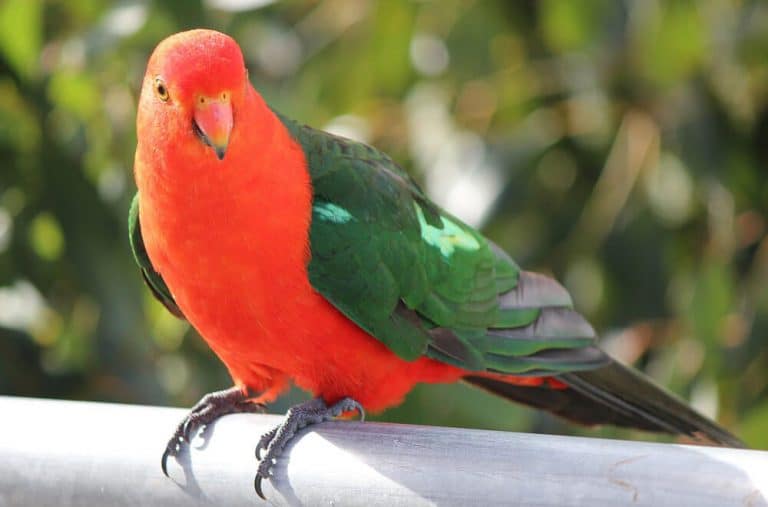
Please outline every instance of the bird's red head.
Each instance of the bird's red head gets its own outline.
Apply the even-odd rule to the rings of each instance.
[[[161,42],[151,56],[143,82],[137,120],[137,128],[140,140],[144,129],[152,130],[149,137],[160,143],[172,144],[177,148],[202,156],[216,156],[220,161],[224,158],[233,133],[238,108],[243,102],[248,86],[247,73],[240,48],[232,38],[217,31],[198,29],[172,35]]]

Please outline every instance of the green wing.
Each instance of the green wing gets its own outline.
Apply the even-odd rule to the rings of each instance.
[[[173,314],[179,318],[184,319],[184,315],[178,307],[170,291],[161,276],[152,265],[145,248],[141,231],[139,216],[139,193],[137,192],[133,199],[129,213],[129,238],[132,251],[134,258],[140,269],[144,280],[156,298]]]
[[[558,283],[546,277],[522,271],[504,252],[473,229],[430,202],[410,177],[384,154],[371,147],[300,125],[281,116],[282,121],[304,149],[311,174],[314,198],[310,239],[312,256],[308,269],[311,285],[342,312],[404,359],[413,360],[423,355],[468,369],[539,375],[594,368],[606,361],[606,356],[594,346],[594,331],[572,308],[569,295]]]

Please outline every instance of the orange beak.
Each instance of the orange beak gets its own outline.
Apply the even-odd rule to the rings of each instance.
[[[204,101],[198,103],[195,109],[193,127],[196,133],[204,143],[212,148],[220,161],[224,158],[227,148],[231,131],[233,126],[233,117],[231,104],[228,99],[213,99],[206,97]]]

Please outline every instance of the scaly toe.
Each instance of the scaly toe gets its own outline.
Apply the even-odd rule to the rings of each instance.
[[[266,451],[269,447],[269,445],[274,438],[280,427],[279,425],[271,430],[262,435],[255,449],[255,455],[258,461],[262,461],[261,450]]]
[[[364,410],[358,402],[350,398],[344,398],[329,408],[321,398],[316,398],[291,408],[288,412],[283,422],[262,436],[256,446],[255,455],[260,461],[257,473],[254,482],[254,488],[259,497],[265,499],[262,488],[263,480],[270,478],[270,472],[277,459],[283,452],[286,446],[300,429],[310,425],[327,421],[345,412],[358,411],[364,419]],[[264,450],[263,458],[261,455]]]
[[[263,406],[247,401],[247,395],[241,387],[236,386],[229,389],[207,394],[195,405],[184,419],[180,422],[171,438],[168,442],[161,458],[161,468],[165,476],[169,476],[167,466],[169,457],[175,457],[180,454],[184,446],[188,445],[196,431],[214,421],[221,416],[236,412],[250,412],[259,411]]]

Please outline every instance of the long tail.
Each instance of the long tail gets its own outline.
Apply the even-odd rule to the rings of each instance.
[[[562,388],[553,388],[547,383],[534,387],[517,385],[500,380],[498,376],[490,377],[475,375],[465,377],[466,381],[502,397],[551,412],[561,417],[586,425],[609,424],[656,432],[662,432],[689,436],[695,440],[733,447],[745,447],[744,443],[726,430],[694,410],[672,393],[656,385],[646,377],[612,360],[606,365],[594,370],[573,372],[554,377],[568,387]]]

